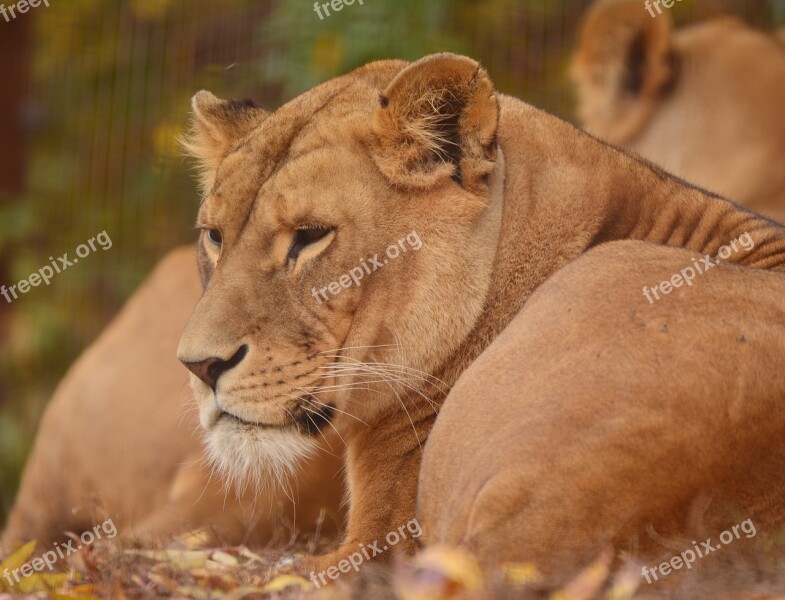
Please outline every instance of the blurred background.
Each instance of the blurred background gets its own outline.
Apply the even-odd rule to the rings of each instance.
[[[586,0],[364,0],[320,21],[310,0],[53,0],[43,4],[0,24],[0,284],[13,285],[66,252],[73,258],[75,247],[105,230],[113,242],[110,250],[98,250],[53,279],[51,285],[37,287],[10,303],[0,296],[0,527],[12,502],[24,462],[46,403],[68,366],[98,334],[157,261],[167,250],[196,239],[193,224],[199,200],[189,163],[176,142],[187,122],[189,97],[203,87],[222,97],[253,98],[270,109],[323,80],[379,58],[415,59],[431,52],[449,50],[477,57],[489,71],[498,89],[572,120],[574,98],[566,77],[567,61]],[[677,23],[684,24],[720,14],[735,14],[766,30],[785,24],[785,0],[681,0],[671,11]]]

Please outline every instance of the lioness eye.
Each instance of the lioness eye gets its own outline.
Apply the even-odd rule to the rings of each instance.
[[[222,242],[222,235],[219,230],[215,229],[209,229],[207,233],[208,238],[213,244],[217,246],[221,246]]]
[[[296,230],[293,242],[288,254],[288,260],[296,260],[303,249],[308,246],[319,241],[329,234],[333,230],[329,228],[305,228]]]

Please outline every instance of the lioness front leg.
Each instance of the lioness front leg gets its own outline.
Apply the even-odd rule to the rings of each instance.
[[[421,441],[423,445],[436,417],[432,413],[418,420],[414,414],[412,422],[401,422],[400,416],[393,412],[371,428],[359,429],[348,444],[348,481],[351,500],[346,538],[337,550],[328,554],[308,559],[304,563],[304,570],[318,574],[334,567],[341,572],[358,571],[361,564],[370,561],[388,561],[397,555],[410,555],[418,548],[421,530],[415,516],[416,490],[422,454]]]

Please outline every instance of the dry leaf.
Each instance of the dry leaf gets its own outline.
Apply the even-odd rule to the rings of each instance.
[[[157,551],[135,550],[126,550],[124,553],[138,556],[159,562],[163,562],[174,566],[182,570],[186,570],[194,568],[204,567],[208,558],[206,552],[193,550],[165,550]]]
[[[70,575],[50,572],[44,573],[36,571],[26,577],[18,573],[20,580],[16,582],[16,576],[12,574],[30,561],[37,544],[35,540],[24,545],[13,553],[0,564],[0,573],[9,572],[7,577],[0,578],[0,590],[16,593],[30,594],[40,592],[50,593],[50,597],[54,597],[54,593],[66,584]],[[13,583],[7,582],[10,577]]]
[[[542,580],[542,576],[534,564],[530,563],[512,563],[506,562],[501,564],[501,571],[504,573],[506,581],[513,586],[520,586],[534,584],[538,583]]]
[[[262,557],[246,548],[245,546],[241,546],[238,551],[241,556],[255,562],[259,562],[262,563],[266,562]]]
[[[7,569],[11,571],[18,569],[28,561],[37,546],[37,541],[33,540],[17,550],[4,560],[0,565],[0,571],[4,572]],[[0,579],[0,585],[4,584],[3,583],[2,579]]]
[[[304,578],[292,575],[280,575],[261,589],[261,593],[266,593],[277,592],[292,586],[296,586],[305,591],[313,588],[312,584],[305,579]]]
[[[55,593],[57,592],[49,594],[49,598],[52,600],[101,600],[100,596],[84,595],[78,594],[70,592],[64,593]]]
[[[224,591],[230,591],[236,587],[236,582],[231,576],[208,569],[196,569],[191,571],[191,575],[202,587],[218,588]]]
[[[233,556],[225,552],[221,551],[217,551],[212,553],[210,557],[211,560],[226,566],[231,567],[235,567],[239,565],[239,561]]]
[[[481,568],[474,558],[461,550],[444,547],[430,547],[416,556],[411,566],[402,568],[395,580],[395,590],[400,600],[449,600],[467,592],[473,592],[482,588],[484,579]]]
[[[642,582],[641,567],[638,563],[628,563],[624,568],[617,573],[614,578],[613,584],[607,595],[607,600],[627,600],[632,599]]]
[[[54,574],[50,573],[44,574],[35,573],[21,580],[13,589],[25,593],[56,591],[67,583],[69,578],[68,574]]]
[[[205,529],[201,529],[189,532],[178,538],[177,541],[190,550],[196,550],[204,548],[210,544],[211,540],[211,534]]]
[[[222,597],[222,600],[242,600],[246,596],[253,594],[258,594],[263,593],[263,589],[259,587],[246,586],[237,589],[230,593]]]
[[[572,581],[565,587],[551,596],[551,600],[590,600],[597,595],[608,580],[613,553],[610,548],[606,548],[597,560],[584,570]]]

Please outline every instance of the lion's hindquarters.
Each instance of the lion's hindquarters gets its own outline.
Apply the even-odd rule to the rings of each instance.
[[[782,298],[785,276],[733,267],[719,267],[692,286],[650,304],[641,293],[641,286],[668,279],[689,261],[689,253],[635,242],[624,242],[603,246],[559,272],[537,292],[511,324],[463,376],[448,399],[429,440],[421,474],[420,509],[426,541],[468,546],[484,561],[507,560],[534,561],[548,574],[562,577],[593,559],[610,540],[624,549],[633,541],[643,554],[655,555],[663,550],[646,532],[650,525],[663,535],[693,530],[691,507],[708,491],[714,496],[702,522],[717,533],[733,522],[734,510],[765,523],[785,502],[785,489],[772,489],[771,477],[785,455],[785,420],[776,406],[785,395],[785,377],[772,361],[785,349],[784,321]],[[749,289],[756,289],[755,310],[750,310]],[[756,502],[764,493],[769,502],[766,511]],[[453,510],[440,510],[437,501]]]

